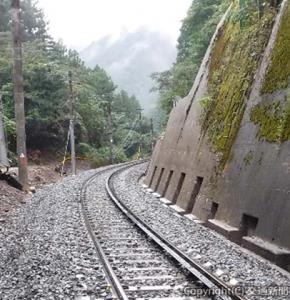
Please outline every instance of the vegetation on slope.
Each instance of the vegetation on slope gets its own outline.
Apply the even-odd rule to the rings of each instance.
[[[146,152],[150,149],[149,133],[150,129],[148,120],[144,118],[139,123],[139,113],[140,105],[136,98],[123,91],[117,93],[115,85],[105,71],[98,66],[93,69],[86,68],[76,52],[68,49],[60,43],[53,40],[47,33],[42,11],[37,8],[33,1],[23,0],[22,4],[24,69],[23,67],[25,98],[25,104],[27,128],[27,143],[29,149],[50,150],[64,152],[69,124],[69,105],[68,72],[72,70],[74,89],[76,125],[76,138],[78,154],[94,157],[97,163],[102,164],[108,162],[109,130],[107,125],[109,103],[112,107],[115,161],[122,161],[134,155],[138,150],[141,139]],[[10,150],[15,151],[15,123],[12,78],[11,73],[12,69],[11,42],[9,23],[9,11],[10,1],[5,0],[0,3],[0,92],[3,98],[5,121]]]
[[[178,52],[177,61],[170,70],[160,73],[154,73],[152,76],[156,84],[154,90],[158,91],[160,95],[160,105],[167,115],[170,113],[173,103],[176,98],[185,97],[191,89],[193,82],[211,39],[216,27],[222,16],[228,7],[230,2],[229,0],[194,0],[182,25],[181,32],[178,42]]]
[[[251,114],[251,121],[258,126],[257,136],[260,140],[264,140],[271,143],[282,143],[290,139],[290,95],[288,90],[288,92],[282,101],[276,99],[272,97],[274,101],[269,104],[260,103],[253,108]],[[271,62],[264,81],[262,89],[262,98],[266,100],[268,98],[266,94],[271,94],[279,90],[286,89],[290,83],[289,78],[290,80],[290,6],[289,4],[282,19],[282,23],[277,36],[275,46],[272,53]]]
[[[247,14],[243,14],[243,18],[239,18],[240,6],[235,5],[231,17],[222,30],[213,50],[210,68],[209,83],[209,99],[204,106],[204,113],[201,121],[203,130],[207,135],[213,150],[220,154],[220,159],[221,165],[223,167],[229,158],[230,152],[240,127],[250,90],[256,70],[260,62],[271,31],[275,12],[273,8],[267,5],[264,10],[263,14],[259,19],[257,16],[258,8],[253,5],[248,4],[247,8]]]
[[[280,89],[286,88],[289,84],[290,74],[290,5],[288,4],[287,11],[283,17],[281,26],[279,30],[275,46],[272,55],[272,60],[265,79],[264,82],[262,92],[265,93],[272,93]]]
[[[267,105],[259,104],[255,106],[251,113],[251,121],[259,126],[258,135],[259,140],[264,140],[271,143],[282,143],[290,139],[290,94],[285,99],[285,103],[281,103],[280,101],[276,101],[272,103]]]
[[[230,18],[221,32],[216,42],[211,60],[209,82],[209,94],[204,98],[200,100],[203,110],[201,122],[204,132],[208,137],[213,150],[220,154],[221,167],[225,165],[230,156],[231,149],[237,135],[244,112],[246,103],[256,70],[260,62],[271,31],[274,17],[281,1],[264,1],[238,0],[228,1],[224,0],[208,1],[195,0],[192,5],[183,23],[178,45],[178,58],[171,70],[152,75],[156,82],[156,89],[160,95],[160,105],[168,115],[172,108],[172,104],[177,98],[186,96],[192,86],[193,81],[217,24],[230,3],[233,3],[233,10]],[[288,48],[290,44],[289,15],[289,10],[283,21],[273,56],[273,60],[264,85],[264,92],[269,92],[286,86],[289,81],[289,70],[290,52]],[[261,122],[260,117],[257,121],[257,115],[262,115],[256,111],[253,118],[257,122]],[[286,109],[282,109],[281,114],[287,119]],[[278,127],[283,123],[280,119]]]

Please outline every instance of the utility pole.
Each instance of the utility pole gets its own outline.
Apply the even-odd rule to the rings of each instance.
[[[28,191],[28,167],[26,144],[25,121],[24,96],[23,86],[22,67],[22,44],[21,35],[20,12],[20,0],[12,0],[11,9],[12,29],[13,67],[14,96],[15,108],[16,128],[17,144],[18,166],[18,175],[19,181],[24,191]]]
[[[75,175],[76,175],[76,163],[75,146],[75,142],[74,123],[74,103],[73,88],[72,77],[72,73],[70,70],[68,74],[69,78],[69,89],[70,99],[69,103],[70,111],[70,135],[71,155],[71,160],[72,174]]]
[[[109,148],[110,162],[112,165],[114,161],[113,154],[113,130],[112,113],[112,107],[111,98],[108,102],[108,122],[109,134],[108,132],[109,138]]]
[[[150,121],[150,125],[151,137],[151,153],[153,153],[154,149],[154,129],[153,120],[151,117]]]
[[[141,158],[142,155],[142,150],[141,152],[142,146],[142,140],[141,136],[142,122],[142,113],[143,109],[141,108],[137,109],[138,112],[139,110],[139,135],[140,133],[139,141],[139,152]]]

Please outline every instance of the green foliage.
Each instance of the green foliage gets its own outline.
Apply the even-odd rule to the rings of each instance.
[[[16,133],[15,135],[16,129],[16,124],[14,120],[12,119],[6,118],[8,117],[4,115],[5,132],[8,138],[9,137],[11,138],[8,141],[8,145],[6,146],[10,149],[16,149],[16,142],[15,144],[16,138]]]
[[[122,114],[130,119],[131,121],[135,119],[136,115],[136,112],[141,109],[140,105],[138,101],[134,95],[133,96],[129,96],[126,92],[122,90],[119,94],[116,95],[113,102],[113,110],[117,112]]]
[[[192,3],[181,29],[181,33],[178,43],[178,54],[177,61],[169,71],[153,74],[152,76],[156,83],[155,89],[160,93],[160,106],[168,116],[175,100],[178,96],[183,97],[187,95],[191,88],[201,62],[204,56],[217,24],[231,2],[233,6],[230,19],[218,38],[211,59],[209,79],[209,95],[200,101],[203,111],[201,117],[202,128],[209,138],[213,150],[220,154],[221,168],[230,158],[230,152],[237,135],[244,112],[246,102],[256,69],[260,61],[272,27],[273,17],[276,10],[269,6],[273,1],[234,0],[230,1],[225,0],[205,1],[197,0]],[[284,50],[290,43],[285,40]],[[285,58],[290,52],[283,51]],[[286,66],[286,59],[282,63]]]
[[[210,67],[209,82],[209,93],[212,100],[205,108],[203,115],[202,128],[207,135],[214,151],[220,154],[221,167],[223,167],[229,159],[232,146],[236,138],[245,109],[246,103],[256,70],[258,66],[269,38],[272,27],[273,18],[275,13],[268,5],[261,19],[257,19],[252,16],[252,12],[255,16],[255,9],[248,12],[248,17],[241,31],[240,22],[235,20],[235,18],[230,18],[217,39],[212,55]],[[233,10],[240,10],[237,6]]]
[[[20,2],[21,8],[22,28],[22,35],[24,41],[30,41],[39,38],[41,39],[47,36],[46,28],[47,24],[44,20],[44,16],[42,10],[37,7],[37,1],[31,0],[24,0]],[[0,5],[0,32],[8,32],[10,29],[10,12],[9,12],[11,4],[11,0],[1,0]]]
[[[83,156],[85,157],[90,155],[94,150],[94,148],[88,144],[84,143],[80,143],[77,145],[76,152],[77,152],[79,156]]]
[[[109,148],[107,147],[102,147],[98,149],[91,152],[89,158],[90,158],[92,167],[95,168],[106,165],[110,164],[109,157]],[[128,159],[126,155],[122,149],[113,148],[114,158],[114,163],[117,163],[126,162]]]
[[[185,97],[189,92],[191,88],[199,67],[206,51],[215,29],[222,16],[229,5],[230,1],[228,0],[194,0],[184,21],[181,29],[181,33],[178,42],[178,52],[177,61],[170,70],[160,73],[153,73],[152,78],[156,81],[156,86],[154,90],[158,91],[160,95],[160,105],[167,115],[170,113],[173,103],[176,98]]]
[[[266,75],[263,85],[262,92],[265,93],[272,93],[280,89],[286,88],[289,84],[290,74],[290,5],[288,4],[287,11],[283,17],[281,26],[277,37],[276,44],[273,51],[271,63]]]
[[[285,98],[285,103],[282,105],[280,101],[276,101],[268,105],[259,104],[254,107],[251,113],[251,121],[259,127],[257,134],[257,136],[260,140],[264,140],[271,143],[282,143],[290,139],[290,96],[288,96],[289,99]]]
[[[203,121],[206,117],[207,110],[208,111],[209,111],[213,101],[211,97],[209,96],[208,96],[201,98],[199,101],[199,103],[202,109],[202,113],[200,117],[200,121],[203,122]]]
[[[110,150],[108,146],[99,147],[98,149],[94,148],[90,145],[85,143],[82,143],[78,144],[77,149],[78,156],[89,159],[93,168],[95,168],[106,165],[110,164],[110,159],[109,161],[110,154]],[[124,151],[122,147],[119,147],[113,146],[114,163],[118,163],[125,162],[129,159],[128,158]]]
[[[116,92],[116,86],[106,72],[98,66],[92,69],[86,67],[76,51],[70,50],[59,42],[55,42],[47,33],[42,11],[37,8],[37,1],[23,0],[22,5],[23,35],[24,39],[23,48],[23,70],[25,101],[27,142],[28,149],[53,150],[63,150],[66,142],[69,125],[69,97],[68,72],[71,71],[73,75],[73,84],[77,154],[86,156],[94,160],[96,165],[100,165],[108,163],[110,141],[109,140],[108,115],[110,106],[111,108],[113,123],[113,145],[117,150],[115,156],[115,162],[123,161],[132,156],[137,152],[143,134],[148,133],[150,128],[143,124],[147,122],[144,117],[142,122],[138,122],[140,105],[135,96],[130,96],[124,91]],[[3,0],[0,4],[0,92],[3,96],[5,123],[8,136],[10,150],[15,151],[15,124],[12,77],[12,52],[10,43],[11,37],[9,33],[9,11],[10,1]],[[124,141],[128,133],[132,136],[129,141]],[[136,126],[132,128],[134,121]]]

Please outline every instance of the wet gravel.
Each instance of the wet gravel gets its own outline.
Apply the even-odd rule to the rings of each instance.
[[[106,177],[97,177],[88,184],[85,193],[86,195],[84,204],[91,227],[101,246],[104,251],[109,262],[120,283],[129,299],[157,299],[170,297],[170,299],[182,297],[178,299],[185,299],[185,290],[207,289],[203,284],[190,276],[187,271],[183,269],[169,257],[157,246],[121,212],[110,199],[106,192],[105,186],[107,177],[116,170],[106,172]],[[200,300],[207,300],[212,299],[211,297],[201,297]]]
[[[165,237],[197,262],[205,267],[213,273],[217,272],[218,276],[229,285],[232,284],[238,288],[242,287],[246,293],[247,299],[256,300],[270,300],[274,299],[285,300],[290,300],[290,274],[282,270],[274,265],[229,241],[220,235],[184,217],[179,216],[176,212],[169,207],[161,203],[159,199],[144,189],[138,182],[139,177],[143,174],[146,168],[147,164],[142,164],[127,169],[113,177],[113,183],[114,189],[121,201],[125,204],[155,230]]]
[[[101,266],[90,238],[87,233],[81,213],[79,199],[79,195],[82,184],[87,178],[93,175],[97,171],[89,171],[75,177],[69,177],[54,185],[47,186],[35,194],[29,204],[15,211],[4,224],[0,224],[0,299],[85,299],[106,299],[108,285]]]
[[[102,169],[85,172],[75,177],[69,177],[54,185],[47,186],[35,194],[29,203],[10,214],[8,220],[4,223],[0,223],[0,299],[75,299],[84,300],[109,299],[110,293],[103,269],[95,251],[94,246],[87,232],[81,211],[79,195],[83,182]],[[247,286],[247,300],[290,299],[290,275],[272,264],[228,241],[218,234],[179,215],[141,187],[138,181],[139,176],[145,171],[146,163],[129,169],[121,173],[114,178],[114,188],[122,201],[144,220],[188,255],[213,272],[219,271],[219,277],[229,283],[230,278],[238,281],[237,286]],[[88,190],[92,200],[97,201],[106,201],[107,197],[104,192],[105,179],[109,176],[110,171],[101,175],[90,185]],[[106,241],[107,250],[118,256],[126,254],[120,249],[116,249],[114,241]],[[103,207],[91,207],[91,211],[102,213]],[[116,257],[116,264],[122,263],[126,269],[126,263]],[[136,248],[133,255],[145,255]],[[116,230],[116,235],[122,237],[122,231]],[[134,282],[141,286],[145,282],[141,280]],[[132,234],[132,238],[139,238],[138,234]],[[109,236],[113,234],[114,229],[108,231]],[[108,217],[108,213],[103,218],[104,223]],[[278,292],[277,287],[283,288]],[[149,250],[148,256],[152,255]]]

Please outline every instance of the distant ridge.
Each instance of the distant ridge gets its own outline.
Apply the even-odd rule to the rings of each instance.
[[[97,64],[106,70],[117,84],[120,89],[124,89],[130,94],[135,94],[143,107],[147,112],[155,106],[158,98],[156,94],[150,93],[153,83],[150,76],[153,72],[158,72],[166,70],[174,63],[177,52],[175,46],[170,38],[160,33],[149,31],[144,28],[142,28],[137,31],[132,33],[123,33],[117,40],[110,36],[106,36],[90,45],[82,51],[80,53],[81,58],[85,61],[86,65],[93,68]]]

